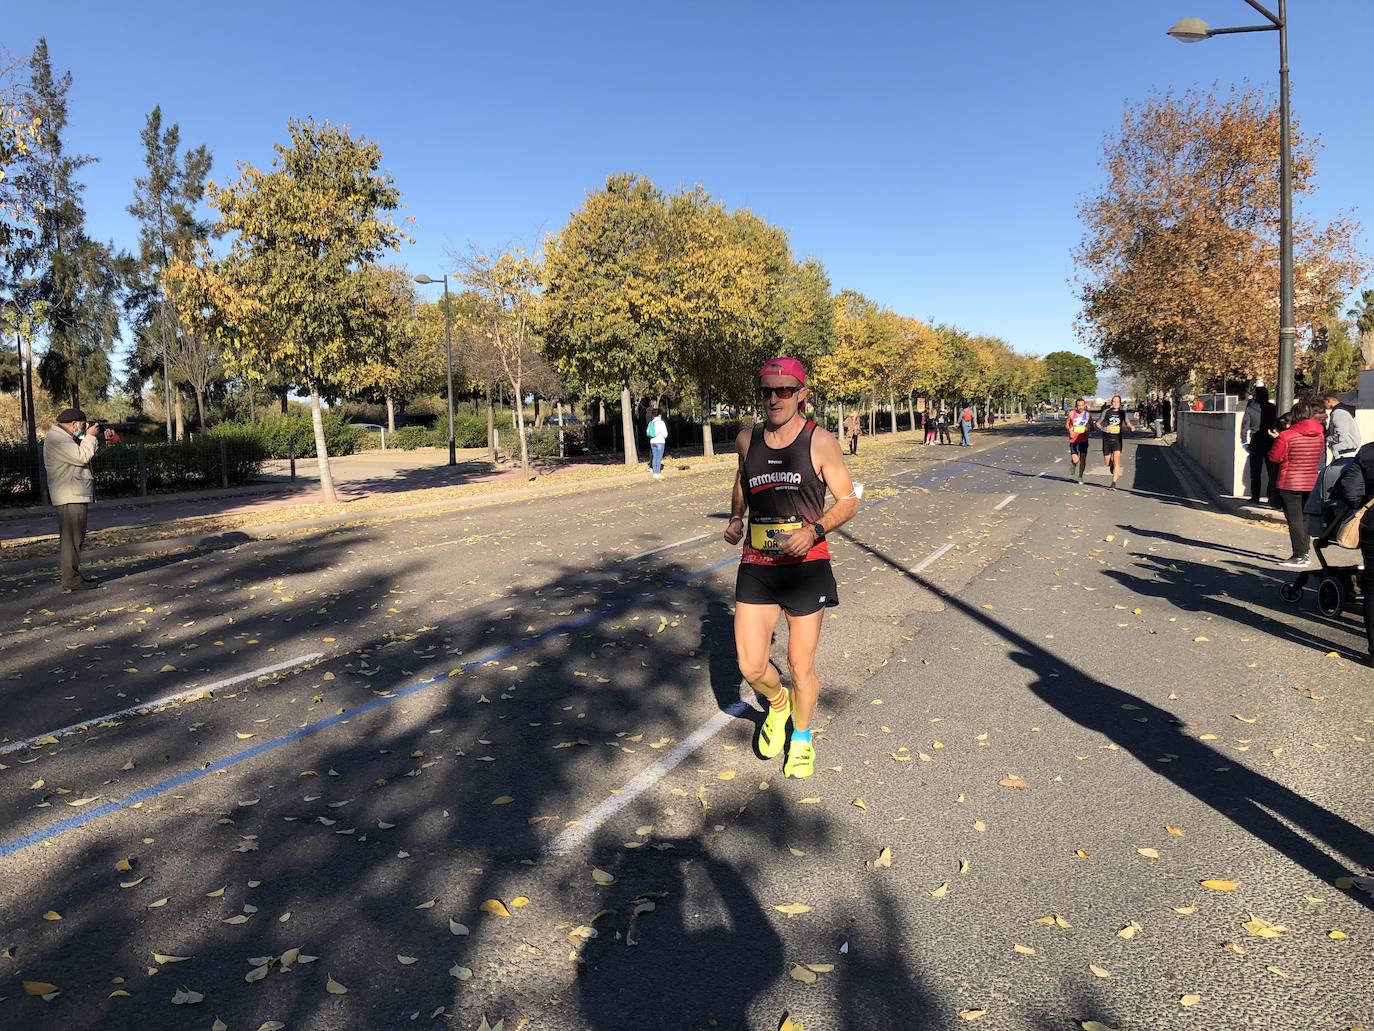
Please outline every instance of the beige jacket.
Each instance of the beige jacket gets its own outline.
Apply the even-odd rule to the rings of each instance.
[[[84,435],[79,442],[61,426],[54,425],[46,432],[43,442],[43,454],[51,503],[55,506],[74,503],[92,503],[94,499],[94,481],[90,463],[99,446],[99,434]]]

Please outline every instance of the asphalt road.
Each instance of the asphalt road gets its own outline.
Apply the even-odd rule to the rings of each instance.
[[[1183,494],[1159,445],[1128,446],[1128,491],[1068,483],[1058,435],[1016,430],[963,449],[889,443],[855,462],[866,505],[835,545],[841,600],[823,632],[817,777],[797,783],[751,753],[752,697],[742,701],[730,630],[734,553],[721,542],[729,474],[701,474],[529,503],[373,523],[118,566],[101,592],[65,597],[35,577],[0,580],[0,704],[4,705],[0,782],[0,1027],[31,1028],[394,1028],[420,1026],[574,1029],[777,1028],[786,1012],[809,1029],[1072,1028],[1094,1019],[1114,1028],[1349,1028],[1374,1021],[1374,897],[1346,879],[1374,866],[1369,790],[1374,696],[1359,624],[1285,606],[1275,587],[1285,534],[1204,511]],[[51,999],[26,996],[24,980],[57,987]]]

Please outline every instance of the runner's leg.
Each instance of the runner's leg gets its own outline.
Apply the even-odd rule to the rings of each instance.
[[[742,675],[751,687],[771,703],[785,696],[777,667],[770,660],[772,635],[782,608],[774,604],[736,603],[734,624],[738,666]]]
[[[793,727],[798,731],[809,730],[817,703],[820,687],[814,664],[825,608],[802,616],[786,615],[789,632],[788,651],[788,663],[793,685],[794,703]]]

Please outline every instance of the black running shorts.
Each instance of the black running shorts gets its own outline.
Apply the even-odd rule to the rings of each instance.
[[[1103,454],[1106,455],[1123,450],[1123,442],[1120,435],[1112,434],[1105,434],[1103,437]]]
[[[1070,441],[1068,446],[1070,455],[1077,455],[1086,458],[1089,451],[1089,440],[1085,434],[1079,439]]]
[[[830,561],[821,559],[792,564],[772,565],[741,563],[738,570],[735,594],[735,601],[748,604],[777,605],[792,616],[802,616],[817,612],[821,609],[838,605],[837,588]]]

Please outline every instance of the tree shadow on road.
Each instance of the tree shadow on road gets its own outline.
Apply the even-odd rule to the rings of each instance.
[[[1361,864],[1374,864],[1374,835],[1189,735],[1185,724],[1177,716],[1136,695],[1099,681],[977,608],[944,591],[870,545],[854,539],[856,545],[938,595],[946,605],[1001,637],[1009,647],[1009,657],[1036,677],[1027,688],[1083,728],[1100,733],[1134,756],[1149,775],[1167,779],[1316,877],[1333,884]],[[1140,580],[1141,585],[1154,587],[1149,593],[1185,607],[1195,592]],[[1374,910],[1374,897],[1352,887],[1338,889],[1363,906]],[[1121,581],[1132,590],[1140,588],[1129,577]],[[1162,755],[1175,757],[1168,763],[1157,762]],[[1226,603],[1243,615],[1249,611]]]
[[[1275,614],[1267,614],[1231,598],[1225,585],[1218,583],[1218,569],[1208,564],[1179,558],[1136,553],[1139,568],[1149,576],[1117,570],[1104,570],[1103,574],[1138,596],[1161,599],[1182,610],[1204,614],[1269,635],[1277,635],[1307,648],[1325,653],[1338,646],[1332,641],[1305,630],[1294,618],[1298,613],[1282,599],[1276,585],[1270,586],[1267,579],[1244,575],[1242,586],[1260,589],[1247,591],[1250,600],[1273,609]],[[1304,613],[1301,618],[1319,623],[1334,631],[1358,632],[1363,628],[1331,621],[1315,613]]]
[[[23,778],[45,776],[73,793],[34,811],[20,785],[3,833],[11,840],[72,814],[62,800],[86,793],[126,801],[136,789],[164,784],[136,808],[126,808],[10,857],[22,869],[23,899],[7,901],[1,930],[15,948],[18,977],[50,981],[62,988],[59,1006],[22,998],[24,1027],[66,1029],[137,1025],[145,1031],[186,1027],[188,1014],[207,1026],[218,1014],[232,1027],[280,1021],[291,1029],[407,1026],[440,1012],[473,1027],[483,1012],[508,1023],[531,1016],[572,987],[569,929],[605,906],[624,912],[639,892],[664,892],[657,912],[641,916],[645,943],[590,966],[575,992],[598,1028],[609,1024],[616,998],[633,988],[647,1018],[627,1026],[675,1026],[694,984],[722,1028],[785,973],[774,920],[756,896],[757,871],[714,848],[722,826],[768,853],[833,834],[821,814],[794,815],[775,795],[681,766],[681,803],[667,795],[669,780],[594,834],[569,860],[545,855],[552,838],[585,817],[582,807],[612,795],[739,695],[727,586],[719,562],[697,569],[675,560],[630,568],[610,557],[590,569],[550,560],[522,571],[522,583],[471,585],[456,565],[435,596],[401,609],[437,554],[401,547],[404,528],[343,528],[310,540],[257,542],[242,552],[193,559],[130,577],[131,597],[148,595],[169,620],[148,632],[132,617],[111,630],[110,647],[164,657],[148,640],[180,626],[205,627],[207,647],[179,654],[208,658],[208,637],[232,629],[256,648],[289,654],[303,642],[356,627],[348,650],[275,682],[243,684],[229,693],[105,729],[34,754],[41,760]],[[322,594],[278,605],[274,577],[317,583]],[[169,1005],[182,985],[206,996],[198,1011]],[[320,956],[319,963],[281,970],[288,949]],[[613,871],[619,884],[603,890],[589,876],[593,865]],[[82,620],[54,618],[50,633],[80,634]],[[748,762],[744,719],[731,734],[741,762]],[[266,583],[253,608],[242,602],[244,583]],[[717,925],[695,919],[701,905],[717,902]],[[250,958],[277,957],[250,983]],[[484,900],[504,900],[508,916],[483,911]],[[355,575],[361,554],[385,554]],[[131,997],[108,998],[114,976]],[[326,977],[348,987],[347,995],[329,994]],[[740,821],[741,798],[758,819]],[[638,838],[627,827],[662,825]]]

